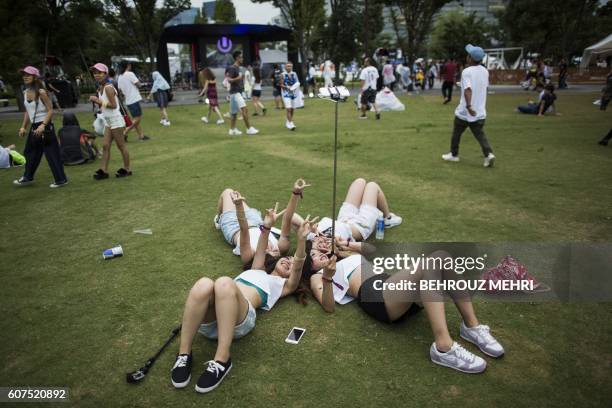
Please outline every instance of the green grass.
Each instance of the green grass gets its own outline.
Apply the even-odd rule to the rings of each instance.
[[[501,361],[490,361],[486,374],[471,377],[432,365],[427,354],[432,337],[424,312],[396,326],[383,325],[367,317],[356,304],[340,307],[330,316],[312,301],[304,309],[291,298],[279,302],[272,313],[259,313],[256,330],[233,346],[234,370],[221,387],[209,395],[198,395],[191,389],[175,391],[168,378],[177,344],[163,355],[142,385],[126,385],[123,374],[140,366],[180,320],[186,293],[197,278],[239,274],[240,262],[211,224],[219,193],[228,185],[240,190],[252,206],[263,208],[287,200],[292,182],[300,176],[312,183],[298,209],[302,213],[330,215],[333,105],[322,101],[307,101],[307,108],[296,113],[297,132],[286,131],[282,114],[270,108],[268,116],[252,120],[262,135],[255,137],[228,138],[227,128],[201,124],[202,106],[170,107],[172,127],[160,128],[156,110],[146,108],[144,127],[152,142],[129,142],[134,177],[94,182],[95,164],[67,168],[70,186],[56,191],[47,188],[52,179],[44,159],[32,187],[17,189],[10,185],[22,169],[0,170],[0,267],[2,282],[0,289],[0,385],[70,386],[74,407],[246,406],[448,406],[599,406],[612,398],[611,370],[612,308],[610,304],[477,304],[477,313],[507,349]],[[526,95],[490,95],[486,131],[499,160],[494,169],[483,169],[478,145],[467,131],[462,142],[460,164],[443,163],[439,156],[448,150],[454,106],[443,106],[439,97],[405,97],[406,112],[383,114],[382,121],[358,121],[352,104],[340,105],[339,196],[357,175],[380,182],[394,211],[405,218],[403,226],[386,232],[385,241],[611,241],[612,148],[604,149],[594,143],[612,127],[611,117],[590,105],[595,95],[562,95],[559,102],[560,117],[523,116],[512,111]],[[214,351],[215,343],[198,337],[194,343],[195,378]],[[15,137],[20,121],[0,122],[0,144],[24,144]],[[305,327],[308,332],[299,346],[283,343],[291,326]],[[100,252],[120,242],[125,249],[125,257],[104,262]],[[452,334],[457,335],[460,319],[450,304],[447,315]],[[119,152],[113,147],[110,170],[120,168]],[[132,233],[137,228],[153,228],[152,237]],[[78,116],[84,127],[90,127],[91,115]]]

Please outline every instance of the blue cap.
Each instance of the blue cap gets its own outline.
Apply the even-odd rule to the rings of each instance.
[[[474,61],[478,62],[480,61],[484,58],[485,54],[484,50],[480,47],[476,46],[471,45],[473,44],[468,44],[465,48],[466,51]]]

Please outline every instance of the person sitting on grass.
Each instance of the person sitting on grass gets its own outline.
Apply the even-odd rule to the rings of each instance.
[[[25,164],[25,157],[18,153],[14,144],[12,144],[6,147],[0,146],[0,169],[13,167],[17,166],[21,166]]]
[[[217,126],[225,123],[218,106],[218,97],[216,85],[216,78],[214,74],[210,68],[206,67],[202,72],[202,74],[204,81],[203,87],[201,91],[197,96],[201,97],[205,95],[208,101],[209,107],[207,116],[204,116],[200,119],[205,123],[209,123],[210,116],[213,111],[217,114],[219,118],[216,122]]]
[[[264,269],[264,263],[270,232],[275,221],[282,213],[277,213],[278,202],[274,209],[268,209],[260,227],[261,231],[251,269],[245,271],[233,279],[225,276],[214,280],[205,277],[198,280],[191,289],[187,298],[183,315],[179,351],[171,373],[171,380],[174,387],[183,388],[189,385],[193,360],[192,345],[197,332],[208,338],[218,340],[214,358],[206,363],[206,368],[197,381],[195,390],[200,393],[207,393],[217,388],[233,367],[231,356],[231,347],[234,339],[242,338],[253,330],[256,320],[256,309],[270,311],[279,299],[295,292],[300,282],[305,257],[305,241],[311,226],[308,217],[300,226],[297,233],[297,248],[294,257],[283,258],[269,274]]]
[[[244,197],[237,191],[227,188],[221,194],[218,201],[218,212],[215,216],[213,221],[216,229],[221,230],[225,239],[230,245],[234,246],[233,253],[241,257],[243,264],[252,261],[261,235],[260,226],[262,222],[261,212],[248,206]],[[280,235],[278,239],[274,234],[269,239],[266,253],[276,261],[290,249],[290,233],[298,198],[303,196],[304,188],[311,186],[302,179],[298,179],[294,184],[292,192],[282,223]],[[302,220],[301,218],[294,225],[299,226]],[[273,262],[270,258],[266,262]],[[247,236],[249,239],[240,239]]]
[[[417,312],[421,308],[418,303],[423,305],[435,339],[430,348],[430,358],[433,363],[467,373],[479,373],[485,371],[487,363],[484,359],[472,353],[453,340],[449,333],[445,315],[444,293],[431,290],[419,290],[420,280],[429,280],[446,281],[454,278],[455,272],[446,270],[404,270],[391,275],[385,273],[374,274],[368,264],[362,269],[362,255],[352,255],[336,263],[334,255],[322,270],[310,276],[308,284],[314,297],[322,306],[324,310],[330,313],[334,312],[335,303],[345,304],[355,300],[366,313],[375,319],[385,323],[395,323]],[[467,292],[448,291],[463,319],[460,328],[460,336],[465,340],[474,344],[485,354],[494,358],[502,357],[504,353],[503,347],[490,333],[489,327],[480,323],[476,316],[472,302]],[[415,283],[416,291],[384,289],[383,284],[395,284],[408,281]],[[363,243],[346,241],[340,246],[341,251],[360,251]],[[437,251],[427,257],[445,259],[451,255],[442,251]]]
[[[130,159],[124,136],[126,124],[120,109],[117,91],[111,83],[108,77],[108,68],[105,64],[97,63],[91,69],[97,85],[97,96],[92,96],[88,99],[98,106],[103,116],[105,125],[104,127],[103,154],[100,168],[93,175],[94,179],[99,180],[107,179],[109,177],[108,170],[108,165],[110,158],[110,149],[113,139],[122,156],[123,162],[123,167],[116,172],[116,177],[124,177],[131,176],[132,172],[130,168]]]
[[[556,94],[554,92],[554,84],[548,84],[543,87],[544,89],[540,94],[539,100],[537,104],[531,101],[526,105],[521,105],[517,107],[517,110],[522,113],[529,114],[537,114],[538,116],[542,116],[547,113],[554,112],[554,104],[557,98]]]

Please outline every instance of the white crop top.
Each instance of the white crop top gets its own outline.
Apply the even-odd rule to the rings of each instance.
[[[332,285],[333,289],[333,295],[336,302],[340,304],[345,304],[354,300],[354,298],[347,294],[349,287],[349,277],[361,264],[361,255],[352,255],[336,263],[336,271],[334,276]],[[323,269],[316,273],[323,274]]]
[[[99,107],[102,113],[105,118],[113,118],[118,116],[122,116],[121,114],[118,97],[119,98],[118,93],[115,88],[115,99],[116,107],[113,109],[106,107]],[[106,90],[109,86],[114,89],[114,87],[110,84],[106,84],[101,93],[98,93],[98,97],[107,104],[110,102],[106,94]]]
[[[256,270],[252,269],[243,272],[234,279],[234,281],[253,287],[258,291],[262,299],[262,304],[261,308],[264,310],[269,311],[281,297],[283,288],[287,279],[281,277],[269,274],[262,270]]]
[[[36,99],[30,102],[27,99],[27,90],[24,93],[24,105],[28,114],[31,124],[42,122],[47,114],[47,109],[44,103],[38,97],[38,104]]]

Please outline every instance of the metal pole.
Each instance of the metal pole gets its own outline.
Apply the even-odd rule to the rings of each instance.
[[[336,209],[336,188],[337,166],[337,143],[338,121],[338,109],[339,101],[335,101],[335,121],[334,138],[333,161],[333,189],[332,212],[332,239],[331,254],[333,255],[335,248],[335,231]]]

